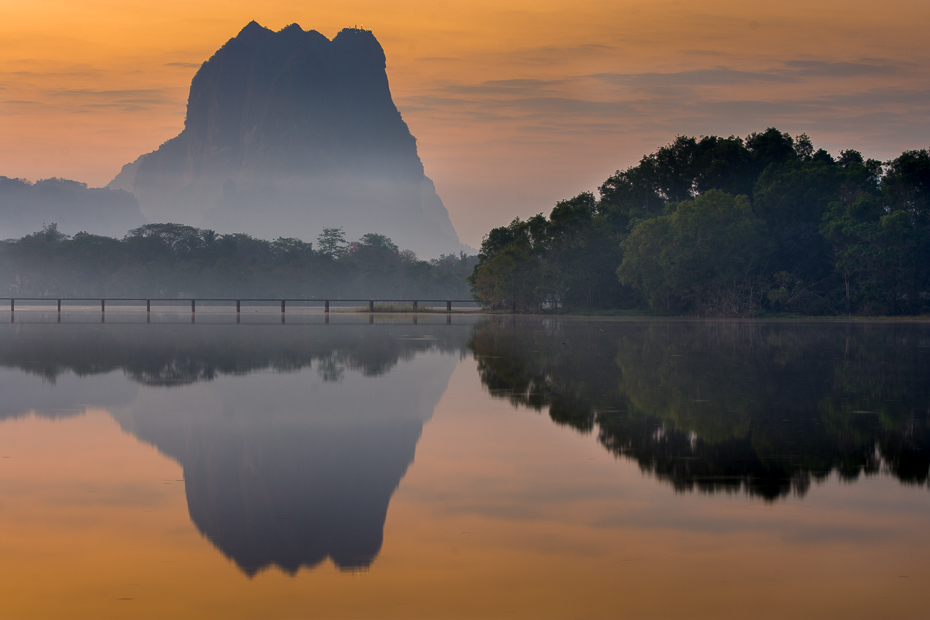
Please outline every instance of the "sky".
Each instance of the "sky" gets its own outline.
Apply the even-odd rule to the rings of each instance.
[[[0,175],[30,179],[65,177],[102,187],[127,163],[152,150],[182,130],[190,81],[201,63],[252,19],[275,31],[293,22],[331,38],[343,28],[358,25],[372,30],[384,48],[393,98],[418,143],[419,154],[463,241],[475,248],[490,228],[539,213],[548,213],[556,201],[596,189],[613,171],[624,169],[679,135],[744,135],[773,126],[793,134],[808,133],[816,145],[835,153],[851,147],[870,157],[889,159],[906,149],[930,148],[930,46],[925,42],[930,22],[930,3],[925,0],[779,0],[514,0],[346,0],[252,0],[0,0]]]

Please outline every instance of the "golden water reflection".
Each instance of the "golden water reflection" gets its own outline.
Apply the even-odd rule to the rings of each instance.
[[[212,530],[192,521],[184,452],[208,430],[239,429],[248,440],[249,388],[259,397],[269,385],[287,402],[291,381],[324,393],[343,384],[323,382],[318,368],[282,373],[223,376],[190,387],[146,385],[106,407],[11,416],[0,423],[0,612],[1,617],[735,617],[920,617],[930,599],[923,584],[930,575],[930,493],[883,474],[844,484],[834,473],[802,495],[787,495],[774,503],[742,494],[681,493],[640,469],[635,462],[605,451],[594,433],[577,433],[486,393],[475,361],[425,347],[363,381],[396,381],[411,392],[417,377],[430,377],[440,390],[422,392],[430,408],[415,446],[415,456],[389,500],[380,550],[369,566],[340,571],[330,558],[292,573],[275,563],[250,572],[208,540]],[[170,448],[158,433],[182,424],[187,411],[186,446]],[[287,428],[290,408],[260,412],[269,427]],[[63,390],[69,378],[59,374],[56,385]]]

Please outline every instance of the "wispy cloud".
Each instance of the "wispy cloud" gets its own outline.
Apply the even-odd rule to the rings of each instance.
[[[666,86],[713,86],[768,82],[787,83],[797,81],[795,77],[771,72],[743,71],[725,67],[714,68],[665,73],[600,73],[587,76],[611,84],[629,86],[635,88],[650,88]]]
[[[902,70],[899,65],[886,63],[880,64],[810,60],[790,60],[768,70],[756,71],[741,70],[726,66],[718,66],[711,68],[662,73],[656,72],[632,73],[600,73],[587,76],[610,84],[644,88],[665,87],[670,86],[677,87],[724,86],[756,83],[760,82],[795,83],[803,81],[807,78],[855,78],[874,75],[889,75]]]
[[[529,92],[538,92],[564,85],[571,80],[570,78],[552,80],[524,79],[495,80],[485,81],[478,84],[450,84],[444,87],[445,92],[463,94],[483,94],[488,95],[492,94],[513,95],[525,94]]]
[[[23,79],[37,80],[58,79],[86,79],[100,76],[100,72],[90,69],[84,69],[66,70],[44,71],[22,70],[6,72],[1,75],[16,77],[17,81]]]
[[[789,60],[784,63],[793,75],[800,76],[841,78],[852,78],[877,74],[889,74],[897,72],[901,67],[891,64],[871,64],[848,62],[834,62],[810,60]]]
[[[95,90],[91,89],[61,89],[46,91],[47,100],[63,102],[72,107],[75,111],[114,108],[129,112],[135,112],[149,109],[154,106],[178,106],[177,97],[166,90],[158,89]]]

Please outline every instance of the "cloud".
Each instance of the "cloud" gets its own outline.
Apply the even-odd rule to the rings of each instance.
[[[415,107],[419,109],[441,109],[449,107],[454,108],[470,105],[477,103],[466,99],[431,95],[414,95],[396,99],[397,104],[405,110]]]
[[[88,110],[96,110],[108,108],[114,108],[132,112],[146,110],[156,106],[174,106],[179,104],[177,98],[168,93],[166,89],[136,89],[114,90],[72,89],[46,90],[46,96],[50,99],[64,100],[79,109]]]
[[[881,75],[875,67],[894,66],[887,63],[834,63],[822,61],[793,61],[772,69],[752,72],[723,67],[667,73],[606,73],[578,76],[556,76],[551,79],[516,79],[490,80],[474,84],[431,84],[431,92],[398,100],[401,110],[440,119],[448,126],[465,127],[495,126],[512,147],[525,138],[527,144],[554,139],[567,145],[592,139],[605,145],[617,135],[641,141],[645,135],[656,136],[656,146],[667,141],[661,136],[746,134],[772,125],[798,133],[863,135],[873,132],[877,137],[861,143],[864,148],[892,136],[904,135],[903,126],[910,121],[918,135],[928,135],[930,123],[913,123],[913,119],[930,112],[930,90],[918,88],[877,88],[870,76]],[[820,88],[811,93],[809,85],[830,74],[841,80],[842,88]],[[849,79],[856,70],[865,78]],[[915,136],[910,136],[904,144],[912,144]],[[777,87],[760,90],[766,83]]]
[[[513,67],[524,65],[531,66],[565,64],[599,58],[607,57],[612,54],[616,54],[619,50],[612,46],[592,44],[584,44],[571,46],[540,46],[511,51],[504,54],[487,55],[487,62]]]
[[[624,101],[602,101],[563,97],[528,97],[495,102],[491,106],[499,108],[524,110],[525,116],[533,117],[544,116],[556,116],[572,120],[580,118],[586,118],[623,115],[628,114],[634,107],[634,102]]]
[[[801,76],[844,78],[878,74],[888,74],[897,72],[900,67],[890,64],[870,64],[847,62],[833,62],[810,60],[794,60],[783,63],[789,69],[791,74]]]
[[[801,83],[807,78],[856,78],[865,76],[889,74],[898,72],[902,67],[887,63],[877,64],[857,62],[834,62],[814,60],[792,60],[783,62],[781,67],[760,71],[744,71],[725,66],[666,73],[651,72],[641,73],[599,73],[585,76],[613,85],[644,89],[742,85],[766,82],[773,83]]]
[[[466,62],[466,60],[462,58],[442,56],[424,56],[413,59],[419,62],[436,62],[444,64],[453,62],[458,63]]]
[[[861,59],[855,63],[805,59],[785,60],[769,59],[770,69],[744,70],[731,66],[716,66],[682,71],[633,73],[607,72],[583,75],[554,75],[546,79],[498,79],[469,84],[450,80],[431,84],[428,90],[397,101],[405,113],[425,114],[457,123],[496,123],[503,127],[510,124],[513,132],[540,131],[555,133],[614,133],[608,127],[618,131],[641,131],[645,127],[665,127],[674,134],[686,128],[722,127],[725,135],[750,125],[761,127],[790,122],[801,125],[830,117],[861,117],[880,109],[901,114],[903,108],[919,114],[930,106],[927,90],[875,88],[874,77],[901,71],[904,66],[880,59]],[[825,79],[841,79],[841,85],[819,88],[812,94],[809,89]]]
[[[723,67],[666,73],[600,73],[586,76],[610,84],[643,88],[666,87],[670,86],[677,87],[714,86],[766,82],[787,83],[796,81],[794,77],[767,72],[758,72],[744,71]]]
[[[496,80],[486,81],[476,85],[458,84],[449,85],[444,88],[445,92],[465,94],[523,94],[541,91],[566,84],[570,79],[541,80],[535,79],[509,79],[507,80]]]
[[[89,69],[82,69],[70,71],[32,71],[24,70],[5,72],[0,75],[6,75],[16,77],[18,82],[20,78],[36,79],[67,79],[76,78],[85,79],[99,76],[100,72]]]
[[[735,58],[734,54],[724,51],[701,49],[685,49],[679,51],[682,55],[691,56],[706,56],[720,58]]]
[[[896,108],[908,106],[918,109],[927,110],[930,106],[930,89],[873,88],[859,92],[841,95],[835,95],[822,99],[827,103],[840,108],[844,107],[875,108],[885,106],[892,106]]]
[[[165,66],[187,69],[196,69],[201,67],[202,63],[176,62],[165,63]]]
[[[111,90],[79,89],[61,89],[48,91],[49,96],[83,97],[92,98],[133,97],[144,97],[152,99],[162,99],[164,91],[161,89],[133,89]]]

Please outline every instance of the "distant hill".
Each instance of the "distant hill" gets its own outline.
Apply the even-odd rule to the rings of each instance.
[[[18,238],[42,229],[44,225],[56,223],[62,233],[73,234],[82,231],[121,238],[129,230],[145,223],[138,202],[131,193],[117,189],[97,188],[88,188],[86,184],[59,178],[40,180],[33,184],[26,180],[0,176],[0,239]]]
[[[418,156],[415,141],[392,100],[385,68],[385,54],[371,31],[345,28],[331,41],[317,31],[304,31],[295,23],[276,33],[252,21],[202,65],[192,81],[184,130],[157,150],[127,164],[108,187],[133,191],[149,220],[178,222],[225,232],[242,231],[262,238],[288,237],[315,238],[324,228],[343,227],[351,239],[374,231],[425,257],[465,250]]]

